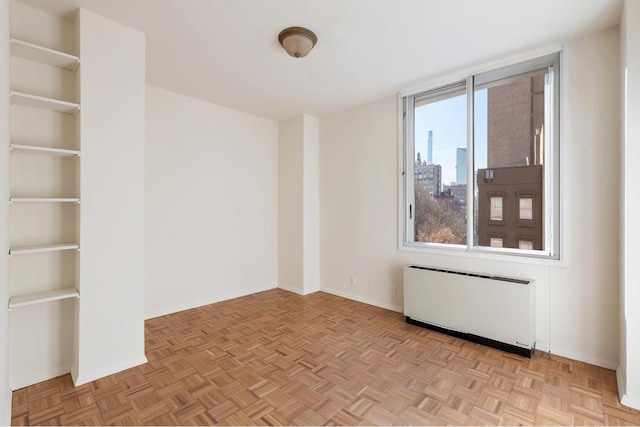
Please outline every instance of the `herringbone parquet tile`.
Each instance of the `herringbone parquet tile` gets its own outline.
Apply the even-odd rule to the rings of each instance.
[[[146,324],[146,352],[149,363],[75,388],[67,375],[13,392],[13,425],[338,425],[506,425],[640,425],[640,412],[618,405],[615,372],[540,352],[527,359],[406,324],[403,315],[323,293],[301,296],[278,289],[149,320]]]

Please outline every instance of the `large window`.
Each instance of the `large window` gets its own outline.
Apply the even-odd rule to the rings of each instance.
[[[404,244],[416,247],[458,247],[476,251],[496,251],[521,255],[557,258],[559,251],[559,164],[558,160],[559,62],[560,53],[556,53],[517,64],[468,77],[464,80],[423,92],[404,96],[404,218]]]

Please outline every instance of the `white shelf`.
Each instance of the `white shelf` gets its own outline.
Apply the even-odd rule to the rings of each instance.
[[[79,58],[76,56],[55,50],[33,44],[20,40],[12,38],[10,41],[11,45],[11,51],[12,55],[39,62],[50,65],[75,71],[79,63]]]
[[[9,309],[47,302],[64,299],[79,297],[79,291],[75,288],[66,288],[57,290],[41,292],[10,297],[8,307]]]
[[[10,144],[10,150],[16,150],[37,153],[46,154],[54,156],[65,157],[80,157],[80,150],[75,150],[56,148],[52,148],[36,146],[19,144]]]
[[[60,100],[33,95],[14,91],[10,91],[11,105],[17,105],[48,110],[70,114],[76,114],[80,109],[80,104]]]
[[[8,199],[10,203],[16,202],[17,203],[77,203],[81,202],[79,198],[19,198],[13,197]]]
[[[80,203],[80,198],[24,198],[12,197],[8,199],[10,203],[69,203]]]
[[[9,255],[28,254],[32,253],[51,252],[56,251],[75,250],[79,249],[79,245],[76,243],[63,243],[59,244],[41,245],[26,246],[11,248],[9,251]]]

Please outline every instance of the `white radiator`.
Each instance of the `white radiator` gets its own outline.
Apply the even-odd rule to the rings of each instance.
[[[404,266],[404,312],[408,323],[418,324],[478,342],[520,354],[530,356],[535,346],[535,290],[534,281],[447,270],[433,267]]]

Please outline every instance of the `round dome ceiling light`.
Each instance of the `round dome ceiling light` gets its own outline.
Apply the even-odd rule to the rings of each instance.
[[[310,52],[317,42],[317,36],[309,29],[301,27],[289,27],[280,32],[278,38],[280,43],[290,56],[298,58],[305,57]]]

